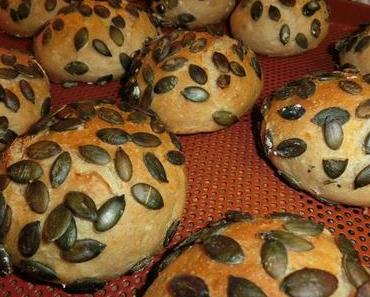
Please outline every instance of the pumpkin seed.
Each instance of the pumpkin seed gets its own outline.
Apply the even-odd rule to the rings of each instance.
[[[53,188],[56,188],[63,184],[70,172],[72,161],[70,154],[67,152],[63,152],[57,157],[52,166],[50,172],[50,181]]]
[[[358,288],[356,293],[355,297],[366,297],[370,296],[370,281],[369,281],[365,283],[360,287]]]
[[[337,246],[343,255],[349,254],[348,255],[354,258],[358,258],[358,253],[354,248],[350,240],[348,240],[346,236],[343,234],[339,234],[339,235],[336,240],[336,242]]]
[[[279,32],[280,42],[284,45],[285,45],[289,42],[290,38],[290,27],[286,24],[285,24],[281,26],[280,33]]]
[[[48,27],[47,26],[42,34],[42,38],[41,41],[43,46],[46,46],[50,44],[52,37],[52,30]]]
[[[365,119],[370,118],[370,99],[365,99],[367,100],[362,101],[358,106],[355,113],[357,118]]]
[[[22,2],[18,5],[17,12],[20,21],[21,20],[25,19],[29,16],[30,12],[30,3]]]
[[[26,224],[21,230],[18,239],[18,248],[22,256],[26,257],[30,257],[34,255],[37,251],[40,245],[41,241],[41,232],[40,221],[36,221]]]
[[[244,60],[245,51],[244,48],[245,47],[243,43],[240,41],[238,41],[238,44],[233,44],[232,47],[233,52],[237,55],[240,61],[243,62]]]
[[[117,27],[122,29],[125,28],[126,24],[124,18],[122,16],[118,15],[112,18],[112,23]]]
[[[226,212],[225,217],[228,222],[248,222],[253,220],[254,219],[252,215],[251,214],[247,212],[244,212],[233,210]]]
[[[295,6],[296,2],[296,0],[279,0],[280,2],[281,3],[286,6],[291,7]]]
[[[82,48],[88,43],[89,37],[89,32],[87,28],[85,27],[81,27],[76,33],[74,37],[74,46],[76,50],[77,51],[78,51]]]
[[[295,91],[297,95],[298,96],[302,99],[306,99],[310,97],[314,94],[316,90],[316,86],[314,82],[310,80],[306,79],[301,79],[303,80],[299,80],[298,84],[292,87],[295,87]],[[288,87],[290,87],[289,85],[288,83]]]
[[[193,53],[197,53],[205,49],[207,45],[207,40],[204,38],[200,38],[192,42],[192,43],[189,49],[190,52]]]
[[[354,51],[356,52],[360,52],[360,53],[367,49],[370,45],[370,36],[366,36],[359,40],[359,41],[355,47]]]
[[[271,231],[263,234],[264,239],[272,239],[280,241],[288,250],[300,252],[312,250],[314,247],[311,242],[310,242],[305,239],[290,232],[288,232],[280,230],[273,230]]]
[[[363,81],[367,83],[368,84],[370,84],[370,73],[363,75]]]
[[[111,124],[123,124],[124,121],[121,115],[118,111],[115,110],[110,108],[102,107],[97,110],[97,114],[99,118]]]
[[[100,17],[106,19],[104,18],[108,18],[110,15],[110,10],[104,6],[102,5],[94,5],[93,9],[95,13],[96,14]]]
[[[321,224],[317,224],[314,222],[310,220],[298,219],[290,219],[290,220],[284,223],[283,226],[286,230],[295,234],[302,235],[312,236],[316,236],[322,233],[325,227]]]
[[[307,49],[308,47],[308,41],[306,37],[303,33],[298,33],[295,38],[296,44],[303,49]]]
[[[130,113],[127,118],[128,122],[129,121],[137,124],[145,122],[147,120],[148,116],[147,114],[141,111],[135,111],[131,113]],[[140,107],[141,105],[144,102],[140,102]]]
[[[82,219],[84,219],[95,222],[98,219],[97,210],[95,203],[89,196],[82,192],[74,191],[69,191],[65,196],[65,204],[68,209],[70,209],[73,214],[74,215]]]
[[[80,240],[76,240],[75,244],[74,245],[71,249],[64,251],[61,252],[61,254],[62,258],[68,262],[75,263],[80,263],[88,261],[95,258],[103,251],[106,246],[106,245],[96,240],[90,239],[82,239]]]
[[[129,134],[123,130],[118,128],[103,128],[105,129],[101,129],[96,132],[97,137],[102,141],[113,145],[120,145],[125,143],[130,140],[129,139]]]
[[[99,53],[104,56],[111,57],[112,57],[111,51],[110,51],[108,47],[105,43],[105,42],[99,39],[94,39],[92,44],[95,50]]]
[[[158,118],[154,117],[152,117],[150,123],[151,128],[153,132],[160,134],[165,132],[166,130],[165,126]]]
[[[244,253],[241,247],[238,242],[231,238],[223,235],[212,235],[205,240],[203,244],[205,251],[209,257],[216,261],[221,262],[227,264],[239,264],[243,262],[245,257]]]
[[[84,278],[73,281],[72,283],[68,283],[65,288],[65,291],[69,293],[76,294],[88,293],[90,294],[94,293],[99,290],[103,289],[106,284],[106,281],[104,280],[93,278]]]
[[[334,150],[335,150],[339,149],[343,141],[343,131],[341,125],[335,120],[329,120],[327,119],[323,127],[324,138],[326,143],[328,147]]]
[[[71,221],[72,215],[71,211],[62,204],[60,204],[50,212],[44,224],[44,231],[45,239],[49,241],[54,241],[60,238],[66,231],[69,226]]]
[[[168,55],[170,50],[170,47],[167,39],[163,39],[161,44],[158,47],[153,50],[152,55],[153,60],[157,63],[159,63],[163,61]]]
[[[227,57],[223,54],[219,52],[215,52],[212,57],[212,60],[215,66],[220,72],[224,73],[228,73],[230,69],[230,66]]]
[[[94,145],[82,145],[84,146],[79,146],[79,151],[81,155],[86,162],[92,163],[98,165],[104,165],[108,164],[111,160],[111,158],[108,152],[104,149],[98,146]]]
[[[302,105],[298,104],[294,104],[296,105],[291,105],[284,107],[278,111],[281,117],[288,120],[296,120],[302,117],[304,114],[306,110],[305,109]]]
[[[123,214],[126,204],[124,195],[116,196],[108,200],[99,208],[98,212],[98,216],[96,221],[94,224],[94,228],[98,231],[103,232],[108,230],[114,227],[117,223]]]
[[[174,71],[178,70],[184,66],[187,63],[188,59],[183,57],[175,57],[169,59],[162,64],[160,68],[165,71],[171,72]]]
[[[147,110],[151,105],[153,98],[153,89],[152,85],[147,85],[147,86],[144,91],[143,95],[140,102],[140,107],[145,110]],[[146,120],[146,116],[144,113],[140,113],[141,117],[140,116],[140,121],[144,121]],[[139,115],[139,113],[136,113],[136,115]],[[132,115],[131,116],[132,118]],[[142,116],[143,115],[145,116]]]
[[[166,93],[170,91],[177,85],[178,79],[176,76],[168,76],[161,78],[156,84],[154,88],[154,92],[157,94],[162,94]]]
[[[313,16],[316,12],[317,11],[321,8],[320,3],[316,0],[312,0],[308,2],[302,7],[302,14],[305,16]]]
[[[14,79],[19,75],[18,71],[15,70],[11,68],[0,68],[0,79],[10,80]]]
[[[192,22],[196,20],[195,16],[191,15],[193,14],[186,13],[182,13],[178,15],[177,14],[177,19],[180,25],[184,25]]]
[[[166,247],[167,247],[174,236],[180,224],[180,220],[176,219],[176,220],[172,222],[172,223],[166,232],[165,238],[163,242],[163,246]]]
[[[29,278],[40,281],[52,282],[58,280],[56,273],[52,268],[40,262],[33,260],[28,259],[26,260],[21,260],[18,268],[19,268],[20,273],[28,277]]]
[[[159,191],[152,186],[149,185],[144,183],[138,183],[131,187],[131,192],[136,201],[145,207],[149,209],[156,210],[161,209],[164,205],[163,199]]]
[[[258,297],[267,297],[267,295],[263,292],[261,288],[259,287],[254,283],[247,279],[230,275],[228,278],[227,296],[230,297],[245,297],[249,296]]]
[[[237,122],[238,120],[237,116],[231,112],[227,111],[223,111],[221,110],[213,113],[212,116],[213,120],[219,125],[227,127],[228,126],[230,126]]]
[[[38,179],[43,175],[43,170],[41,166],[36,162],[29,160],[22,160],[13,164],[7,168],[7,173],[10,178],[15,182],[23,184],[25,184]]]
[[[131,179],[133,171],[132,163],[129,157],[123,149],[119,147],[116,152],[114,162],[116,171],[121,180],[127,182]]]
[[[124,70],[128,70],[130,63],[131,65],[131,60],[130,56],[129,56],[125,53],[121,53],[119,56],[119,58],[121,65],[122,66]]]
[[[339,177],[343,174],[347,167],[348,163],[348,159],[323,159],[323,168],[328,177],[335,179]]]
[[[140,16],[138,10],[139,9],[135,6],[129,3],[129,4],[126,5],[125,10],[128,12],[133,16],[137,18]]]
[[[0,276],[4,277],[5,276],[10,275],[13,271],[13,265],[12,265],[10,256],[2,244],[0,244]]]
[[[131,135],[131,137],[132,141],[136,144],[143,147],[156,147],[162,144],[161,140],[158,137],[152,134],[144,132],[137,132]]]
[[[307,144],[302,139],[296,138],[292,138],[284,140],[276,147],[274,153],[277,155],[284,158],[293,158],[297,157],[301,155],[305,152],[307,148]]]
[[[22,93],[25,98],[33,103],[35,103],[35,96],[34,91],[32,87],[27,81],[22,79],[22,80],[19,81],[19,86]]]
[[[5,205],[2,218],[1,217],[0,228],[0,243],[3,243],[6,236],[10,229],[12,221],[12,215],[13,213],[11,208],[7,205]]]
[[[233,74],[237,76],[242,77],[246,76],[246,72],[243,66],[238,63],[234,61],[233,61],[231,62],[230,63],[230,67]]]
[[[48,189],[46,185],[41,181],[37,180],[28,184],[25,193],[25,198],[31,209],[35,212],[40,214],[45,213],[47,209],[49,204],[50,198]]]
[[[262,5],[261,1],[256,1],[252,4],[251,9],[251,16],[254,21],[256,21],[262,16],[263,12],[263,3]]]
[[[114,43],[118,46],[122,46],[124,42],[124,36],[120,29],[114,26],[110,26],[109,32],[110,36],[110,37]]]
[[[194,86],[190,86],[192,87],[186,87],[181,93],[186,99],[191,101],[194,102],[202,102],[207,101],[210,95],[206,90],[200,87]]]
[[[17,59],[15,55],[13,54],[2,54],[1,57],[1,61],[4,65],[8,66],[12,66],[16,63]]]
[[[352,257],[347,254],[346,253],[343,257],[342,261],[342,265],[346,275],[351,284],[355,287],[358,288],[370,280],[370,275],[360,263],[358,259]]]
[[[318,297],[328,297],[332,295],[336,290],[338,286],[338,281],[336,277],[330,273],[319,269],[315,269],[303,268],[305,269],[298,270],[288,275],[282,282],[280,286],[281,290],[289,296],[292,297],[300,297],[309,296],[313,294]]]
[[[54,20],[52,24],[52,28],[56,31],[62,31],[64,28],[64,21],[62,19],[58,18]]]
[[[321,24],[319,20],[318,19],[314,19],[311,24],[311,35],[316,38],[318,38],[320,36],[321,32]]]
[[[224,74],[220,75],[217,79],[217,83],[216,81],[218,88],[219,86],[222,90],[223,89],[227,88],[230,84],[231,79],[230,75],[226,74]]]
[[[5,96],[2,100],[7,108],[14,112],[16,112],[19,110],[20,106],[20,102],[18,96],[14,93],[8,89],[5,89]]]
[[[140,260],[131,267],[125,274],[126,275],[131,275],[138,272],[143,270],[146,267],[152,262],[153,258],[151,255]]]
[[[183,147],[182,144],[179,139],[174,133],[170,132],[169,133],[169,134],[171,141],[179,151],[183,151]]]
[[[195,33],[190,31],[183,34],[183,37],[181,41],[182,46],[185,47],[191,46],[194,41],[196,37]]]
[[[347,111],[338,107],[330,107],[322,110],[314,116],[311,120],[311,122],[317,125],[322,126],[324,125],[326,121],[330,121],[334,120],[341,125],[345,124],[350,118],[350,113]]]
[[[209,291],[207,286],[205,282],[200,278],[192,275],[182,274],[183,275],[178,275],[173,278],[169,281],[169,290],[172,296],[181,297],[194,296],[209,297]]]
[[[50,113],[51,107],[51,97],[46,97],[48,98],[45,98],[42,104],[40,112],[41,117],[45,117],[46,116]]]
[[[185,159],[184,155],[181,152],[173,150],[166,153],[168,154],[166,155],[167,159],[171,164],[175,165],[179,165],[179,166],[184,164],[185,163]]]
[[[151,85],[154,83],[155,74],[154,73],[153,68],[148,64],[144,64],[142,70],[142,75],[144,80],[146,84]]]
[[[89,71],[89,67],[84,63],[79,61],[73,61],[69,63],[63,69],[72,75],[82,75]]]
[[[61,148],[56,142],[44,140],[43,141],[39,141],[34,143],[26,148],[26,156],[32,159],[41,160],[52,157],[58,154],[63,150]]]
[[[287,251],[284,245],[280,242],[276,240],[266,240],[262,246],[261,253],[261,262],[265,270],[272,278],[276,279],[280,279],[284,277],[287,269],[288,261],[288,256]]]
[[[144,163],[150,174],[156,179],[160,182],[164,182],[167,183],[168,181],[166,173],[164,168],[160,160],[152,153],[149,152],[144,155]]]
[[[354,183],[354,189],[358,189],[359,188],[364,187],[370,184],[370,165],[368,165],[359,172],[356,177]]]
[[[72,216],[71,221],[67,229],[64,233],[60,238],[56,240],[56,243],[60,249],[64,250],[68,250],[72,248],[74,245],[77,239],[77,228],[76,223],[74,218]]]
[[[77,129],[78,128],[83,124],[83,121],[79,118],[68,118],[70,119],[61,120],[50,126],[50,129],[51,131],[60,132],[68,131]]]
[[[342,80],[338,82],[339,87],[344,91],[350,94],[355,95],[361,94],[363,89],[362,88],[359,84],[353,81],[347,80]]]
[[[364,144],[364,148],[365,154],[370,154],[370,133],[368,133],[365,139]],[[1,186],[0,188],[1,190]]]
[[[57,2],[56,0],[46,0],[44,6],[47,11],[52,11],[56,8]]]
[[[270,5],[268,13],[271,20],[275,21],[276,22],[280,20],[281,16],[280,10],[275,6],[271,5]]]

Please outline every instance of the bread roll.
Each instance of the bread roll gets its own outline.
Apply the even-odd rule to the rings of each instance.
[[[175,31],[153,42],[136,56],[129,74],[130,78],[122,88],[122,96],[124,101],[142,108],[150,108],[155,111],[170,131],[180,134],[184,134],[215,131],[234,124],[241,116],[251,108],[261,92],[263,83],[262,69],[253,52],[241,43],[225,35],[221,37],[204,32]]]
[[[360,206],[370,206],[370,130],[369,126],[370,110],[370,77],[352,73],[332,72],[334,73],[318,73],[290,82],[284,87],[274,92],[262,107],[263,119],[261,131],[261,138],[265,152],[279,172],[293,185],[310,193],[315,197],[328,201]]]
[[[282,214],[274,214],[280,219],[248,219],[233,212],[232,224],[226,220],[193,235],[171,251],[149,274],[149,281],[160,271],[157,277],[144,295],[146,297],[174,297],[195,296],[228,297],[244,296],[263,297],[269,296],[280,297],[288,296],[293,297],[311,297],[316,296],[329,297],[353,297],[357,287],[369,282],[369,273],[361,264],[357,253],[353,248],[350,241],[342,235],[335,242],[329,231],[311,221],[307,221],[294,215]]]
[[[365,26],[360,32],[350,36],[340,41],[336,44],[336,48],[339,52],[340,63],[342,67],[347,68],[354,68],[358,69],[361,73],[365,74],[370,73],[370,26]]]
[[[22,137],[15,141],[5,154],[3,166],[7,175],[0,178],[10,180],[0,200],[1,209],[9,209],[2,212],[0,234],[5,240],[5,247],[14,265],[26,276],[38,280],[66,284],[68,291],[77,292],[101,288],[106,280],[118,277],[148,258],[168,244],[179,223],[179,219],[184,207],[186,184],[183,154],[178,150],[179,142],[163,130],[158,121],[138,112],[126,113],[109,104],[95,106],[87,102],[80,102],[67,107],[45,122],[33,126],[32,132],[39,131],[36,135]],[[10,229],[3,226],[10,223]],[[7,219],[10,215],[11,224]]]
[[[152,38],[156,35],[156,31],[147,14],[131,4],[124,1],[113,6],[114,1],[103,1],[85,0],[77,4],[72,4],[46,26],[34,40],[34,51],[39,62],[43,65],[51,80],[56,82],[71,81],[94,82],[107,82],[121,77],[125,72],[130,62],[130,55],[135,51],[141,48],[146,40]]]
[[[36,34],[45,23],[56,15],[60,9],[67,6],[68,4],[74,0],[40,0],[36,1],[26,0],[0,0],[0,29],[4,31],[5,33],[19,37],[30,37]]]
[[[247,0],[242,0],[234,11],[231,17],[231,29],[233,36],[245,42],[251,49],[257,53],[272,56],[287,56],[299,54],[310,49],[316,48],[327,35],[329,26],[329,14],[326,2],[323,0],[269,0],[265,1],[255,0],[251,1]]]
[[[236,3],[236,0],[194,0],[180,1],[176,0],[172,1],[162,0],[152,0],[152,8],[161,23],[168,26],[181,26],[191,28],[200,27],[212,24],[218,23],[227,18],[233,9]]]
[[[0,48],[0,152],[18,135],[25,133],[28,129],[30,125],[37,121],[43,116],[49,112],[50,108],[50,103],[49,82],[44,71],[36,61],[28,55],[17,51]]]

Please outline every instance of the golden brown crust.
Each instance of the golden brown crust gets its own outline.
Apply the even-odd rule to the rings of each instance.
[[[277,0],[261,1],[250,1],[246,0],[240,2],[238,6],[233,13],[230,20],[232,33],[234,37],[244,41],[251,49],[257,53],[272,56],[286,56],[298,54],[310,49],[316,48],[319,44],[326,36],[328,32],[329,22],[329,14],[326,3],[324,0],[314,1],[301,0],[293,1],[285,1],[289,3],[296,3],[293,7],[286,6],[281,2]],[[303,15],[304,6],[313,3],[319,4],[320,8],[311,15],[309,12],[307,16]],[[279,35],[284,25],[289,25],[290,36],[284,44],[281,41]],[[299,33],[304,35],[307,42],[307,46],[299,46],[295,39]],[[252,7],[259,6],[255,3],[263,3],[262,15],[258,18],[258,9],[254,7],[253,11],[257,11],[252,19]],[[275,11],[273,15],[274,20],[269,16],[269,12],[272,6],[276,8],[279,12]],[[312,26],[316,28],[314,31],[319,33],[313,33]]]
[[[183,274],[190,274],[201,278],[207,284],[209,291],[211,297],[223,297],[227,296],[228,278],[230,275],[247,279],[253,282],[261,288],[267,296],[280,297],[287,296],[279,288],[280,281],[272,278],[265,271],[261,263],[260,253],[264,240],[260,238],[259,234],[273,230],[282,229],[282,222],[277,220],[264,220],[258,219],[251,222],[234,223],[219,233],[230,237],[238,242],[242,249],[245,255],[244,261],[240,264],[230,265],[218,262],[212,259],[207,255],[203,246],[199,244],[195,245],[183,253],[161,272],[144,296],[149,297],[160,296],[167,297],[171,297],[168,284],[173,277]],[[288,267],[285,275],[304,268],[314,268],[324,270],[336,276],[339,282],[338,288],[331,297],[344,297],[349,296],[355,290],[348,282],[341,268],[341,254],[328,230],[316,237],[304,237],[314,245],[314,249],[304,252],[298,252],[288,251]]]
[[[79,8],[72,12],[67,14],[62,14],[51,20],[49,25],[34,39],[34,49],[36,57],[45,68],[51,80],[56,82],[67,81],[75,81],[94,82],[103,77],[111,75],[111,79],[116,79],[121,77],[126,71],[120,61],[120,54],[123,53],[129,56],[136,50],[140,49],[147,38],[152,38],[156,36],[156,31],[145,12],[134,9],[135,13],[127,11],[132,9],[132,5],[124,1],[121,8],[112,8],[105,1],[96,3],[92,0],[88,0],[83,2],[93,11],[94,5],[105,7],[101,17],[95,12],[91,12],[91,16],[87,17],[78,12]],[[83,62],[88,68],[80,73],[68,71],[64,68],[73,61]],[[86,28],[88,33],[87,39],[85,43],[78,43],[83,47],[77,49],[75,46],[75,37],[78,31],[83,28]],[[109,50],[108,56],[102,55],[94,48],[93,44],[96,39],[103,41]],[[123,33],[123,44],[121,39],[116,39],[120,42],[116,44],[110,36],[110,32],[113,28],[117,32],[117,36]],[[63,20],[64,26],[62,30],[56,31],[53,27],[53,22],[57,19]],[[124,21],[119,22],[121,27],[117,27],[114,23],[113,18],[118,17],[122,17]],[[51,36],[50,40],[46,42],[48,38],[44,37],[51,31]],[[110,16],[105,18],[105,13]]]
[[[366,83],[361,75],[339,73],[343,78],[325,82],[313,80],[316,87],[314,94],[305,100],[296,95],[284,100],[272,99],[270,108],[267,103],[263,108],[264,118],[261,130],[261,138],[268,156],[276,167],[286,175],[292,177],[297,186],[309,192],[314,196],[336,202],[353,205],[370,206],[369,188],[367,184],[356,184],[355,179],[364,168],[369,164],[370,156],[366,154],[365,147],[366,138],[369,133],[367,118],[360,118],[356,115],[356,111],[360,104],[365,102],[370,97],[370,85]],[[349,121],[341,125],[343,133],[343,142],[338,149],[332,149],[326,143],[322,126],[313,123],[312,120],[318,113],[327,108],[340,108],[349,113]],[[298,156],[290,158],[285,158],[278,155],[277,148],[281,142],[291,138],[303,139],[307,146],[305,152]],[[330,178],[324,170],[323,159],[328,160],[349,160],[343,173],[338,178]],[[278,113],[283,107],[299,105],[305,109],[303,116],[296,120],[285,119]],[[358,95],[349,94],[338,86],[344,82],[355,82],[362,88]]]
[[[38,161],[42,166],[44,173],[40,179],[47,185],[50,195],[50,203],[46,212],[40,215],[31,210],[24,197],[25,186],[12,181],[4,192],[5,200],[13,210],[13,218],[11,228],[6,239],[5,245],[16,265],[22,258],[17,245],[19,233],[25,224],[39,219],[42,227],[51,210],[64,201],[64,195],[71,191],[80,191],[90,196],[94,201],[98,209],[106,201],[114,196],[125,195],[126,206],[122,216],[116,225],[110,230],[103,232],[95,231],[92,222],[75,217],[78,233],[78,239],[92,238],[107,245],[101,254],[92,260],[75,264],[64,261],[60,255],[60,250],[55,243],[43,240],[41,246],[31,259],[38,261],[54,269],[62,283],[67,283],[85,277],[93,277],[103,279],[111,279],[119,276],[124,273],[140,260],[145,257],[155,254],[161,249],[167,230],[174,221],[179,219],[184,206],[186,185],[185,172],[184,166],[177,166],[170,163],[166,157],[167,151],[176,150],[167,133],[155,134],[161,139],[162,143],[159,147],[143,148],[129,141],[120,147],[129,155],[133,165],[133,175],[129,182],[123,182],[116,173],[113,161],[118,146],[107,144],[98,139],[95,134],[97,130],[113,126],[97,117],[84,124],[85,128],[63,133],[53,132],[18,139],[10,148],[7,155],[6,167],[22,159],[26,159],[25,150],[30,144],[42,140],[54,141],[60,145],[62,150],[70,153],[72,160],[72,169],[66,181],[60,186],[52,189],[49,178],[49,170],[57,156]],[[164,207],[158,210],[147,208],[137,202],[132,195],[131,187],[138,183],[146,183],[154,187],[161,193],[164,203]],[[79,145],[97,145],[105,150],[110,154],[112,161],[103,166],[87,163],[81,156],[78,150]],[[164,167],[168,178],[168,183],[158,181],[151,176],[144,164],[143,157],[146,152],[152,152],[160,160]],[[137,132],[147,132],[153,134],[147,120],[140,124],[134,124],[127,119],[128,114],[125,114],[125,123],[113,127],[122,129],[131,134]],[[102,106],[112,108],[112,105]]]

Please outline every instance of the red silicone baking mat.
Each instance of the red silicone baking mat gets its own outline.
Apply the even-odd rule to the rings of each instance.
[[[342,233],[352,240],[360,254],[364,264],[370,268],[370,217],[364,209],[341,206],[328,206],[317,201],[305,194],[295,191],[280,180],[257,152],[254,134],[257,128],[251,115],[247,115],[237,124],[227,129],[214,133],[180,137],[185,149],[188,171],[188,193],[186,209],[182,219],[182,223],[171,244],[173,244],[214,220],[220,219],[227,210],[240,210],[247,211],[255,215],[261,215],[275,211],[286,211],[299,214],[323,223],[336,235]],[[320,47],[300,56],[285,58],[274,58],[260,57],[265,75],[265,86],[262,98],[285,81],[298,77],[310,71],[334,69],[334,63],[328,51],[329,46],[336,40],[355,30],[358,24],[370,22],[370,6],[339,0],[329,0],[332,13],[332,21],[329,35]],[[56,106],[74,100],[101,98],[118,98],[119,82],[114,82],[102,87],[83,85],[70,89],[65,89],[59,85],[52,84],[52,97]],[[36,285],[26,282],[16,276],[13,275],[0,279],[0,296],[44,296],[63,297],[69,295],[59,289],[48,286]],[[130,297],[133,290],[143,284],[147,270],[129,277],[122,277],[108,283],[104,289],[97,292],[94,296],[113,296]],[[11,47],[31,51],[31,42],[8,37],[0,34],[0,46]]]

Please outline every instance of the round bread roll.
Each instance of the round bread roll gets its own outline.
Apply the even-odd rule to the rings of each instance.
[[[264,150],[281,175],[297,188],[303,189],[321,200],[360,206],[370,206],[370,130],[369,126],[370,110],[370,77],[352,73],[334,72],[332,73],[317,73],[288,83],[285,87],[272,93],[271,97],[264,103],[262,109],[263,119],[261,131],[261,137]]]
[[[253,50],[257,53],[272,56],[287,56],[299,54],[310,49],[316,48],[327,35],[329,26],[329,14],[326,2],[323,0],[269,0],[265,1],[255,0],[251,1],[247,0],[242,0],[234,11],[231,17],[231,29],[233,36],[245,42]]]
[[[250,109],[262,91],[263,79],[262,70],[253,52],[241,43],[227,36],[217,37],[205,32],[176,31],[153,42],[136,55],[129,74],[130,78],[123,87],[122,92],[123,100],[133,105],[139,105],[142,109],[150,108],[155,112],[171,132],[182,134],[215,131],[234,124],[246,111]]]
[[[34,40],[34,50],[37,60],[43,65],[51,80],[56,82],[71,81],[91,82],[104,83],[121,77],[130,63],[130,55],[142,47],[145,41],[156,36],[156,31],[147,14],[132,4],[125,2],[115,5],[110,1],[103,1],[85,0],[76,4],[72,4],[50,22],[38,35]]]
[[[49,91],[49,82],[45,73],[34,59],[27,55],[16,51],[0,48],[0,142],[0,152],[18,135],[25,133],[28,129],[30,125],[37,121],[43,116],[49,113],[51,101]]]
[[[358,69],[361,73],[365,74],[370,73],[370,26],[368,26],[363,28],[360,32],[346,38],[340,41],[336,44],[336,48],[339,52],[340,63],[343,68],[354,68]]]
[[[252,219],[234,212],[229,215],[234,223],[230,223],[226,220],[198,232],[173,249],[151,273],[150,279],[160,273],[143,296],[148,297],[178,297],[193,296],[216,297],[239,297],[243,296],[264,297],[270,296],[279,297],[289,296],[294,297],[353,297],[357,287],[364,286],[370,282],[370,277],[367,271],[361,264],[357,253],[353,248],[350,241],[342,234],[335,242],[329,231],[314,222],[286,214],[275,214],[276,218],[270,219]],[[356,294],[364,297],[369,295]]]
[[[184,159],[177,139],[165,132],[159,121],[140,112],[124,113],[114,106],[109,104],[95,106],[87,101],[68,106],[46,122],[37,124],[38,134],[17,139],[5,153],[3,165],[6,175],[1,176],[2,184],[6,184],[5,179],[9,181],[0,200],[1,212],[0,223],[0,233],[14,266],[27,276],[37,280],[66,284],[68,291],[84,291],[103,287],[105,281],[125,273],[138,262],[155,253],[168,244],[179,223],[179,219],[184,207],[186,186]]]
[[[73,0],[45,0],[41,1],[21,0],[0,0],[0,29],[10,35],[13,35],[19,37],[30,37],[36,34],[43,25],[57,14],[60,9],[67,6]]]
[[[176,0],[172,1],[164,0],[152,0],[152,8],[160,22],[165,25],[176,26],[184,26],[190,28],[200,27],[212,24],[218,23],[227,18],[234,8],[236,1],[234,0],[194,0],[180,1]]]

